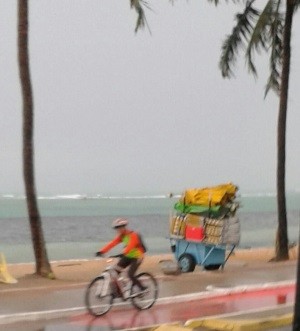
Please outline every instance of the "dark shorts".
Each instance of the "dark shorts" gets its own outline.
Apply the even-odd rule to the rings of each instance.
[[[142,261],[142,259],[133,258],[129,258],[125,256],[122,256],[117,264],[117,267],[120,268],[124,269],[131,265],[132,266],[136,266],[136,270],[141,263]]]
[[[134,284],[138,285],[141,289],[143,287],[137,279],[135,279],[135,274],[138,268],[143,260],[143,258],[138,258],[140,259],[134,258],[129,258],[125,256],[122,256],[116,266],[119,271],[128,267],[129,266],[128,272],[128,276]]]

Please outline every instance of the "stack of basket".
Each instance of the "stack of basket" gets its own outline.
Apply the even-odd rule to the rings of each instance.
[[[208,243],[215,244],[231,244],[235,245],[239,244],[240,238],[240,223],[238,217],[226,217],[222,219],[205,219],[205,237],[204,241]]]
[[[174,206],[176,213],[171,219],[170,226],[170,236],[173,238],[203,241],[212,244],[230,244],[237,245],[240,240],[240,224],[239,220],[236,216],[236,212],[239,206],[236,200],[236,194],[238,187],[230,183],[220,185],[213,187],[208,187],[200,189],[191,189],[186,191],[178,202]]]

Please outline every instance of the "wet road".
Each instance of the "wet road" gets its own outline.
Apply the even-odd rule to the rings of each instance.
[[[189,319],[215,315],[225,314],[245,311],[248,310],[259,310],[267,307],[282,306],[286,304],[294,302],[295,290],[295,285],[286,285],[288,286],[272,289],[265,289],[242,293],[230,294],[209,298],[205,298],[181,303],[165,304],[157,304],[149,310],[143,311],[138,311],[130,306],[121,310],[115,306],[107,315],[99,318],[94,318],[87,314],[79,314],[65,319],[30,322],[0,326],[0,330],[15,331],[55,331],[83,331],[92,330],[96,331],[120,330],[147,326],[179,321],[184,322]]]

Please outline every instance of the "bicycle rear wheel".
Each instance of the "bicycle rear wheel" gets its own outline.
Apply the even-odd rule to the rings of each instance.
[[[140,294],[141,291],[139,287],[135,285],[132,285],[131,290],[131,299],[133,306],[141,310],[148,309],[153,306],[153,305],[156,301],[158,294],[158,285],[156,279],[149,273],[144,272],[135,276],[146,289],[146,291],[141,293]]]
[[[109,285],[107,292],[103,296],[103,287],[106,281],[103,276],[99,276],[93,280],[88,286],[86,290],[85,297],[85,304],[88,312],[94,316],[99,316],[103,315],[108,312],[112,305],[113,300],[113,296]]]

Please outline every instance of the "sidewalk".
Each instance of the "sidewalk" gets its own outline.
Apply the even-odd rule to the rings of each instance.
[[[296,269],[297,247],[294,252],[290,252],[290,260],[283,262],[268,262],[273,256],[272,249],[248,250],[237,250],[233,256],[229,259],[223,270],[213,271],[203,271],[201,267],[197,266],[195,272],[177,275],[164,275],[160,264],[161,260],[173,259],[172,254],[146,257],[140,269],[151,272],[160,280],[160,293],[159,300],[163,301],[182,296],[205,295],[217,295],[217,291],[208,291],[208,288],[226,289],[228,293],[239,290],[244,291],[255,288],[270,286],[282,283],[295,283]],[[80,310],[84,309],[83,300],[83,292],[87,283],[103,269],[106,259],[101,260],[61,261],[51,263],[56,280],[50,280],[34,276],[34,264],[8,265],[8,272],[19,281],[15,284],[8,284],[0,283],[0,294],[2,299],[0,303],[0,326],[17,320],[21,321],[32,313],[37,314],[42,318],[44,310],[56,312],[67,315],[76,312],[69,309],[78,301]],[[247,315],[236,319],[235,325],[241,325],[241,319],[249,318],[258,325],[267,318],[274,319],[271,311],[263,314],[257,322],[256,317]],[[281,319],[287,325],[291,324],[291,318],[293,310],[293,305],[289,305],[284,312]],[[185,328],[178,326],[185,330],[188,325],[190,330],[194,330],[201,325],[202,321],[209,319],[202,319],[186,322]],[[219,330],[226,330],[221,322],[214,322],[214,326],[219,325]],[[167,329],[162,324],[157,331],[172,330],[169,324]],[[244,322],[243,328],[232,330],[254,330],[253,325],[247,329]],[[68,295],[64,295],[64,291],[68,291]],[[23,296],[20,304],[20,294]],[[231,318],[229,323],[234,323]]]

